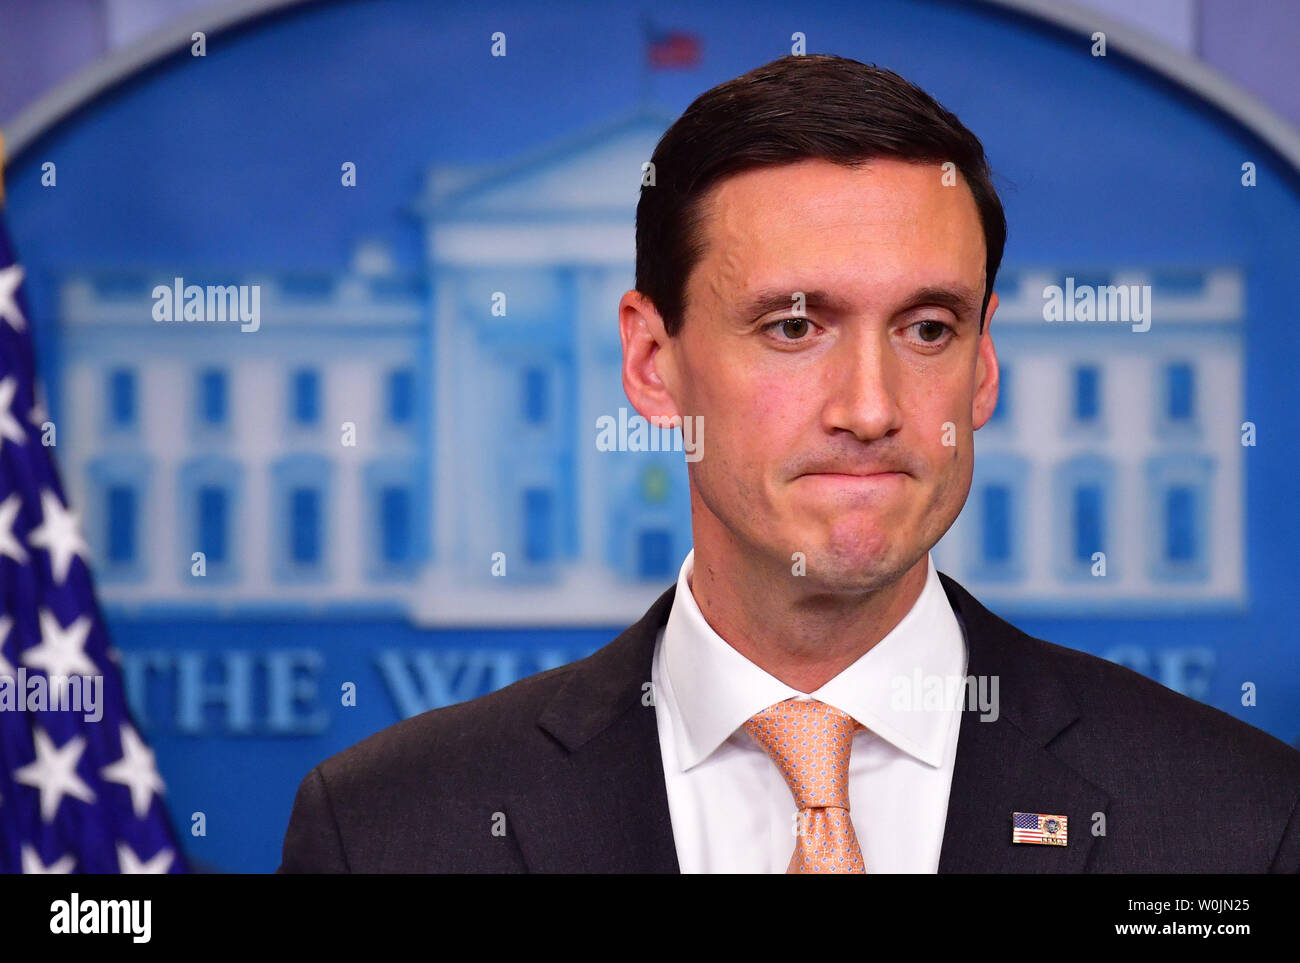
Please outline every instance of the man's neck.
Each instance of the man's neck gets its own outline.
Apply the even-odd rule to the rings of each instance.
[[[689,585],[701,613],[712,629],[737,651],[772,676],[803,693],[815,691],[861,657],[896,627],[918,599],[928,576],[928,554],[895,582],[870,592],[847,594],[819,589],[815,581],[793,576],[787,563],[774,570],[768,560],[738,552],[713,553],[697,544]]]

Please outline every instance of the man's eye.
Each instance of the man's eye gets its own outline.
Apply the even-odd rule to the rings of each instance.
[[[807,318],[799,317],[793,317],[774,321],[764,326],[764,330],[769,330],[781,326],[786,337],[784,340],[803,340],[810,329],[810,324]]]
[[[926,320],[915,323],[912,327],[917,328],[921,340],[927,343],[938,343],[945,333],[952,330],[950,326],[945,323],[934,320]]]

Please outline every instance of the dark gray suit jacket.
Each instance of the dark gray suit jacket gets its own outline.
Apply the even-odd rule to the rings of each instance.
[[[999,676],[1000,711],[995,721],[981,721],[979,711],[963,711],[939,867],[940,873],[1300,873],[1300,753],[1272,736],[1113,663],[1028,636],[987,610],[953,579],[939,576],[967,640],[969,676]],[[429,711],[387,728],[316,766],[302,781],[294,803],[278,872],[509,872],[678,873],[654,711],[643,699],[658,630],[668,619],[675,585],[634,625],[587,659],[533,676],[472,701]],[[1070,834],[1066,847],[1011,843],[1012,811],[1066,815]],[[1104,835],[1094,835],[1097,813],[1104,814]]]

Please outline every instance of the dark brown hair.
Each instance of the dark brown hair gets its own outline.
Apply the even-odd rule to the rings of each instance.
[[[656,305],[669,335],[676,337],[684,321],[686,280],[703,255],[702,204],[708,189],[723,178],[755,168],[818,158],[850,166],[881,156],[916,162],[953,162],[972,192],[984,231],[986,250],[986,286],[980,314],[980,329],[1004,250],[1007,230],[1004,211],[993,184],[981,141],[923,90],[891,71],[836,55],[787,55],[701,94],[661,137],[652,156],[655,186],[642,186],[636,216],[635,288]]]

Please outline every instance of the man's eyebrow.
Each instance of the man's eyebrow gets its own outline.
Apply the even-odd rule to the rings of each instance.
[[[741,308],[741,316],[747,320],[778,310],[792,310],[796,305],[795,295],[800,293],[804,295],[803,302],[806,307],[824,309],[846,313],[851,309],[850,302],[822,290],[799,291],[790,289],[762,289],[744,302]]]
[[[979,303],[975,293],[963,286],[927,286],[914,291],[895,311],[900,312],[924,305],[934,305],[947,308],[960,317],[967,313],[973,314],[978,312]],[[757,292],[743,303],[740,315],[746,319],[755,318],[773,311],[792,309],[796,303],[793,296],[798,292],[791,290],[764,289]],[[852,309],[851,303],[822,289],[803,291],[805,307],[826,309],[840,313],[849,313]]]
[[[899,306],[899,312],[925,305],[935,305],[949,309],[959,317],[968,314],[978,313],[979,304],[975,293],[964,287],[929,286],[918,290]]]

